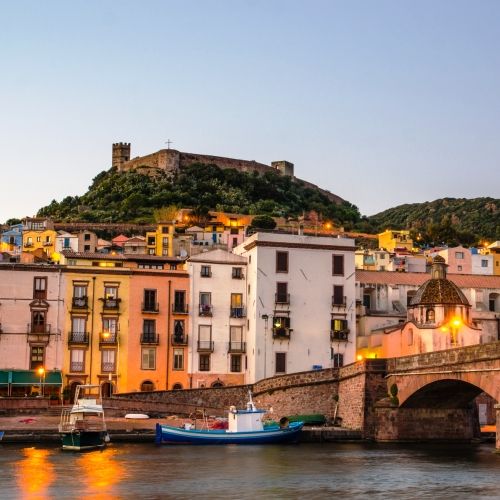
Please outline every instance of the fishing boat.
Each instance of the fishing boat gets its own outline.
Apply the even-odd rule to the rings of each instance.
[[[77,385],[73,406],[62,410],[59,428],[59,432],[62,438],[62,446],[63,450],[68,450],[79,451],[100,448],[104,447],[109,440],[109,436],[107,431],[102,401],[101,385]]]
[[[186,424],[182,427],[174,427],[156,423],[156,436],[155,440],[157,444],[264,444],[290,442],[297,440],[304,424],[300,422],[290,423],[286,417],[281,419],[279,423],[264,425],[263,418],[266,411],[255,407],[251,395],[245,409],[237,409],[233,406],[229,407],[227,429],[194,429],[191,424]]]

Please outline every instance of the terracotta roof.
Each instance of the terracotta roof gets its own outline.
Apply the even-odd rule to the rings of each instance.
[[[356,282],[365,283],[395,285],[402,285],[421,286],[431,276],[427,273],[407,273],[388,271],[378,271],[356,270]],[[447,274],[447,278],[461,288],[481,288],[500,289],[500,275],[471,275]]]
[[[160,256],[144,254],[115,254],[103,253],[81,252],[63,251],[62,254],[67,258],[72,259],[83,259],[106,260],[133,261],[146,261],[169,262],[174,262],[179,263],[185,262],[186,258],[164,256]]]

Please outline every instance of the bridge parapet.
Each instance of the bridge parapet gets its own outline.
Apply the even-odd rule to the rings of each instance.
[[[401,372],[411,370],[423,370],[431,368],[481,362],[492,360],[498,360],[500,357],[500,341],[491,343],[475,345],[447,350],[389,359],[387,361],[387,369],[388,373]]]

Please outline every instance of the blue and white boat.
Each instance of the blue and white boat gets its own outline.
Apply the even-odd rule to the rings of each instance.
[[[228,429],[194,429],[188,424],[183,427],[174,427],[156,423],[156,434],[155,443],[160,444],[263,444],[293,442],[297,440],[304,424],[303,422],[297,422],[289,423],[287,418],[280,419],[280,423],[264,426],[263,417],[266,411],[256,408],[250,394],[250,398],[245,409],[239,410],[232,405],[228,411]]]

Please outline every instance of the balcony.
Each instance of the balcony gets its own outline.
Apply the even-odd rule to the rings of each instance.
[[[290,339],[291,332],[293,331],[292,329],[284,327],[273,327],[272,330],[273,338],[278,339]]]
[[[116,364],[113,362],[103,362],[101,366],[101,372],[104,373],[114,373],[116,370]]]
[[[332,296],[332,301],[331,303],[332,307],[345,307],[346,305],[347,299],[346,301],[346,296]]]
[[[105,346],[112,346],[117,345],[118,341],[118,335],[119,334],[115,333],[104,332],[100,334],[99,341],[100,346],[104,345]]]
[[[175,346],[184,346],[188,345],[188,335],[183,333],[181,334],[175,334],[175,333],[171,335],[171,344]]]
[[[290,294],[286,293],[287,294],[281,293],[276,293],[275,296],[275,303],[278,304],[290,304]]]
[[[143,313],[152,313],[156,314],[159,313],[159,303],[157,302],[144,302],[146,303],[142,303],[141,309]]]
[[[25,242],[23,246],[26,248],[33,248],[34,244],[29,242],[26,243]]]
[[[210,304],[200,304],[199,307],[199,315],[202,316],[212,316],[213,314],[213,306]]]
[[[228,351],[230,353],[245,353],[246,351],[246,342],[231,341],[229,342]]]
[[[50,241],[45,241],[44,243],[43,241],[43,246],[48,247],[46,246],[51,246],[52,244],[52,242]]]
[[[39,324],[29,323],[27,326],[28,342],[44,343],[48,345],[50,338],[51,324]]]
[[[79,373],[84,372],[84,362],[70,362],[70,372],[75,373]]]
[[[87,296],[83,296],[81,297],[73,297],[72,300],[72,307],[76,309],[87,309],[88,307],[88,298]]]
[[[156,345],[160,344],[159,343],[159,334],[151,333],[147,332],[141,334],[141,338],[140,340],[141,344]]]
[[[344,329],[342,330],[331,330],[330,333],[330,337],[331,341],[342,341],[347,342],[349,339],[349,329]]]
[[[118,298],[102,298],[100,299],[103,303],[103,309],[106,310],[110,310],[117,311],[119,308],[119,304],[122,300]]]
[[[231,307],[230,312],[230,317],[233,318],[242,318],[246,317],[246,313],[245,308],[241,307]]]
[[[188,304],[182,303],[176,303],[172,304],[172,312],[175,314],[188,314],[189,310]]]
[[[89,334],[86,332],[70,332],[68,340],[68,344],[70,345],[79,344],[88,345],[89,341]]]
[[[214,350],[214,341],[208,340],[198,340],[197,345],[197,351],[200,352],[213,352]]]

